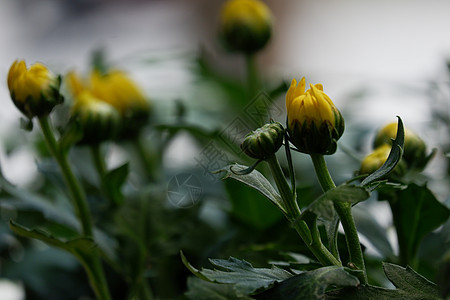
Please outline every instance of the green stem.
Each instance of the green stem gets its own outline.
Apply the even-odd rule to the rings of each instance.
[[[100,145],[98,144],[96,144],[91,146],[91,150],[94,163],[96,169],[102,181],[105,176],[107,172],[107,169],[105,161],[101,153]]]
[[[81,222],[83,235],[89,237],[93,237],[92,227],[92,223],[88,205],[85,194],[73,172],[68,161],[67,152],[60,151],[58,144],[50,126],[48,116],[39,117],[39,122],[47,145],[50,152],[57,161],[59,165],[64,178],[65,182],[69,189],[70,195],[77,215]]]
[[[52,155],[56,160],[60,168],[69,191],[76,214],[81,223],[83,236],[90,238],[93,238],[93,228],[88,204],[85,193],[73,172],[68,160],[68,156],[66,151],[61,151],[51,128],[48,116],[43,116],[39,118],[39,123],[45,140],[49,150]],[[104,273],[98,253],[94,251],[88,257],[79,257],[88,275],[92,287],[98,300],[109,300],[111,299]],[[90,261],[87,264],[86,260]]]
[[[328,250],[319,239],[313,237],[309,228],[305,221],[299,220],[301,213],[296,201],[294,194],[291,190],[281,169],[281,167],[275,155],[273,155],[266,159],[268,163],[278,189],[283,200],[283,203],[286,210],[286,215],[291,223],[292,225],[301,237],[309,249],[314,255],[324,266],[333,265],[341,266],[341,264]]]
[[[363,255],[357,231],[351,211],[351,203],[334,202],[334,207],[340,219],[344,230],[351,263],[355,265],[357,269],[362,270],[363,274],[359,277],[363,284],[367,284],[367,277]],[[323,155],[317,154],[310,154],[312,159],[318,180],[324,192],[325,192],[336,187],[330,175]]]
[[[258,75],[257,68],[256,58],[254,54],[248,54],[245,56],[246,64],[247,82],[248,86],[249,96],[249,101],[255,97],[260,87],[259,79]]]

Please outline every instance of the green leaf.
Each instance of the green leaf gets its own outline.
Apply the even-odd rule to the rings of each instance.
[[[64,241],[41,229],[30,229],[23,226],[11,220],[9,224],[11,230],[15,233],[24,237],[40,240],[48,245],[67,251],[72,254],[81,259],[85,256],[89,256],[92,251],[97,248],[97,247],[93,240],[88,238],[76,238]]]
[[[366,200],[370,195],[368,191],[362,187],[348,184],[344,184],[327,191],[309,205],[302,213],[301,218],[307,222],[311,227],[315,224],[316,218],[324,224],[326,231],[329,245],[335,244],[336,232],[338,225],[338,216],[334,208],[334,202],[338,202],[357,203]]]
[[[387,238],[386,233],[388,229],[381,226],[370,212],[370,207],[365,207],[355,206],[352,210],[353,215],[356,226],[359,232],[365,236],[384,258],[389,258],[395,256],[391,245]]]
[[[419,186],[415,184],[410,184],[407,189],[396,192],[394,197],[390,202],[398,238],[401,259],[406,264],[411,262],[414,258],[421,242],[424,237],[433,230],[437,228],[445,222],[450,217],[450,210],[436,199],[426,186]]]
[[[219,259],[210,259],[211,264],[218,268],[213,270],[207,269],[198,270],[189,264],[184,256],[182,256],[183,263],[192,273],[201,279],[207,280],[211,282],[226,284],[232,284],[237,296],[242,296],[249,295],[259,290],[269,288],[273,283],[285,280],[286,279],[292,277],[292,274],[284,270],[277,267],[267,268],[254,268],[251,264],[244,260],[241,260],[231,257],[227,260]]]
[[[114,204],[119,204],[123,203],[124,197],[121,189],[127,178],[129,173],[129,164],[128,162],[116,168],[109,171],[105,176],[104,180],[107,190],[108,188],[108,193],[111,198],[116,203]]]
[[[2,173],[0,171],[0,188],[15,199],[11,201],[11,204],[18,208],[29,209],[40,212],[45,218],[68,226],[76,229],[80,228],[79,222],[68,209],[67,206],[59,205],[61,203],[53,203],[49,200],[25,190],[18,188],[5,179]]]
[[[405,268],[394,264],[388,263],[383,263],[383,268],[385,273],[388,278],[394,285],[396,287],[409,293],[410,294],[422,299],[428,298],[430,299],[432,298],[439,299],[439,291],[437,285],[431,282],[416,272],[408,266]]]
[[[325,299],[325,292],[328,287],[333,286],[337,286],[341,287],[350,286],[355,287],[359,285],[359,281],[357,278],[345,271],[344,267],[332,266],[328,266],[311,271],[305,272],[290,278],[280,283],[276,283],[273,288],[270,289],[253,297],[258,300],[268,300],[272,299],[287,300],[308,300]]]
[[[188,299],[197,300],[249,300],[253,298],[243,296],[237,296],[232,284],[220,284],[208,282],[195,277],[189,277],[187,280],[187,285],[188,291],[184,294]]]
[[[286,212],[283,205],[282,198],[270,183],[259,171],[255,170],[249,174],[241,175],[235,173],[244,170],[248,168],[247,166],[237,164],[233,164],[226,167],[216,172],[226,172],[225,176],[222,179],[232,178],[243,183],[259,192],[263,195],[278,207],[282,212]]]
[[[404,145],[404,130],[403,123],[400,117],[398,117],[398,121],[397,134],[388,157],[384,164],[377,170],[373,173],[367,177],[361,182],[361,186],[368,186],[373,183],[381,179],[390,173],[396,166],[402,157]]]
[[[388,300],[392,299],[405,300],[442,299],[439,295],[439,290],[437,286],[410,268],[408,267],[404,268],[390,263],[383,263],[383,268],[386,275],[396,288],[397,289],[390,289],[368,285],[355,288],[346,288],[341,290],[333,291],[327,294],[327,299],[346,299],[351,300],[355,299],[376,300]]]
[[[336,213],[333,206],[333,202],[345,202],[354,204],[365,200],[369,198],[370,194],[365,188],[358,186],[346,184],[343,184],[327,191],[318,198],[311,203],[305,210],[313,213],[317,215],[320,219],[330,221],[334,220]]]
[[[283,218],[283,214],[268,201],[256,190],[248,186],[234,180],[227,180],[224,185],[229,196],[228,198],[231,203],[231,213],[234,217],[243,222],[247,226],[249,225],[258,230],[266,229],[272,226]]]

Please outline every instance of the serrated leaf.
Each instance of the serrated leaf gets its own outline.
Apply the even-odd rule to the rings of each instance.
[[[227,172],[222,179],[232,178],[245,184],[253,188],[259,192],[263,195],[273,203],[285,213],[286,212],[283,205],[282,199],[278,192],[274,188],[268,180],[258,171],[254,169],[250,174],[240,175],[235,173],[237,172],[248,169],[248,167],[243,165],[237,164],[226,166],[226,167],[217,171],[218,172]]]
[[[396,166],[402,157],[404,145],[404,130],[403,123],[400,117],[398,117],[398,121],[397,134],[392,146],[391,150],[384,164],[377,170],[373,173],[367,177],[361,182],[361,186],[367,186],[374,182],[375,182],[383,178],[391,172]]]
[[[198,270],[187,262],[186,258],[182,254],[182,260],[185,265],[193,274],[202,279],[212,282],[226,284],[232,284],[237,296],[244,296],[249,295],[261,289],[267,289],[275,282],[282,281],[293,276],[292,274],[284,270],[277,267],[267,268],[254,268],[249,262],[231,257],[227,260],[219,259],[210,259],[210,261],[214,266],[218,268],[213,270],[209,269],[204,269]]]
[[[359,280],[354,276],[345,271],[344,267],[333,266],[329,266],[302,273],[279,283],[277,283],[270,289],[253,297],[258,300],[268,300],[272,299],[283,300],[307,300],[326,299],[325,291],[330,286],[344,287],[349,286],[355,287],[359,285]]]
[[[450,217],[450,210],[436,199],[429,189],[425,186],[419,186],[415,184],[410,184],[407,189],[396,192],[394,198],[390,200],[390,203],[393,214],[395,227],[397,232],[401,259],[406,264],[413,260],[417,252],[419,246],[423,238],[429,233],[444,223]]]
[[[439,299],[439,291],[437,285],[431,282],[416,272],[408,266],[405,268],[394,264],[388,263],[383,263],[383,268],[385,273],[388,278],[397,288],[405,291],[412,295],[416,295],[418,297],[423,299],[427,297],[431,298]]]
[[[439,294],[439,290],[437,286],[410,268],[408,267],[404,268],[400,266],[388,263],[383,263],[383,268],[386,275],[396,288],[397,289],[390,289],[368,285],[355,288],[347,288],[328,293],[327,299],[345,299],[352,300],[356,299],[379,300],[388,300],[392,299],[407,300],[442,299]]]

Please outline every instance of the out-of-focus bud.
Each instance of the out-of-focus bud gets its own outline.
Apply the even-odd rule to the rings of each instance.
[[[111,105],[95,97],[88,91],[82,91],[77,96],[74,104],[72,108],[72,118],[78,122],[82,126],[83,134],[82,143],[91,144],[97,144],[107,140],[111,140],[117,137],[121,128],[121,117],[118,111]]]
[[[290,141],[294,144],[299,151],[308,154],[321,154],[328,155],[332,154],[336,151],[338,139],[342,136],[345,126],[343,117],[331,100],[324,92],[321,84],[314,85],[310,84],[310,88],[305,92],[305,80],[304,76],[298,85],[296,79],[293,79],[290,87],[286,95],[287,121],[287,129]]]
[[[138,87],[124,72],[117,70],[112,70],[103,74],[94,69],[88,81],[84,81],[73,73],[69,73],[66,77],[69,87],[75,99],[83,92],[88,92],[90,97],[109,105],[117,110],[121,118],[122,130],[121,136],[129,138],[135,135],[147,123],[150,113],[150,105],[144,95]],[[92,101],[88,101],[90,104]]]
[[[405,128],[405,135],[403,157],[404,161],[407,163],[408,167],[412,167],[418,169],[422,169],[431,157],[427,157],[426,150],[426,145],[424,141],[415,133],[409,129]],[[374,144],[374,148],[378,147],[384,144],[392,145],[392,139],[395,139],[397,130],[397,123],[390,123],[380,130],[377,134],[375,138]]]
[[[383,144],[378,147],[371,153],[365,157],[361,163],[360,171],[359,172],[361,175],[366,174],[370,174],[374,172],[378,169],[384,164],[388,157],[391,150],[391,146],[387,144]],[[392,172],[392,175],[399,176],[399,177],[405,174],[406,170],[406,166],[404,161],[400,160],[399,162]]]
[[[247,134],[241,146],[241,150],[249,156],[256,159],[265,159],[275,154],[282,145],[283,141],[284,133],[284,129],[282,125],[277,122],[266,124],[259,128]]]
[[[61,81],[60,77],[52,74],[43,64],[37,63],[33,64],[28,70],[25,61],[21,60],[22,61],[15,61],[10,68],[8,75],[8,86],[12,100],[18,109],[30,119],[35,116],[39,117],[50,113],[54,107],[54,106],[63,102],[63,97],[59,91]]]
[[[270,39],[272,28],[272,16],[269,8],[262,2],[258,0],[228,0],[221,9],[220,28],[220,35],[224,42],[226,47],[231,51],[243,52],[248,54],[256,52],[264,47]]]
[[[101,74],[95,70],[91,75],[91,90],[92,94],[115,107],[120,113],[123,119],[125,133],[131,133],[138,131],[141,127],[147,123],[150,112],[150,107],[149,103],[142,92],[138,87],[124,72],[117,70],[113,70],[105,74]]]

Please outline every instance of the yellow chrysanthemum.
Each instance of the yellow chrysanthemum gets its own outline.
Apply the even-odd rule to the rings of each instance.
[[[18,61],[16,60],[10,68],[7,81],[11,97],[14,103],[26,116],[30,118],[47,114],[52,110],[55,105],[61,103],[63,99],[59,92],[59,88],[60,82],[59,78],[54,76],[43,64],[37,63],[33,64],[28,70],[25,61]]]
[[[296,146],[299,151],[310,154],[332,154],[336,151],[337,141],[342,135],[344,130],[344,120],[339,111],[328,96],[323,91],[323,86],[319,84],[314,85],[310,84],[310,88],[305,91],[306,85],[304,76],[298,85],[296,79],[293,79],[290,87],[286,95],[287,121],[287,128],[291,142]]]
[[[240,51],[246,53],[253,53],[263,48],[270,38],[272,26],[272,16],[269,8],[262,2],[258,0],[230,0],[223,5],[220,18],[220,33],[227,47],[232,51]]]

